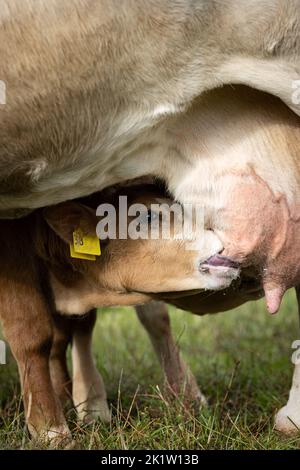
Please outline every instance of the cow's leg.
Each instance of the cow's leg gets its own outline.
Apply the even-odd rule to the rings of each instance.
[[[48,307],[39,291],[31,280],[17,283],[17,289],[10,285],[7,277],[7,282],[2,282],[0,297],[2,327],[5,335],[17,362],[22,386],[26,421],[30,432],[33,437],[46,443],[50,443],[54,446],[58,445],[69,444],[71,440],[71,435],[67,425],[59,399],[55,395],[51,380],[49,366],[49,359],[53,336],[53,328],[52,319]]]
[[[110,410],[108,406],[105,388],[103,380],[94,363],[92,352],[92,334],[96,319],[96,311],[91,311],[89,315],[85,318],[73,321],[72,353],[73,369],[73,403],[77,410],[79,418],[87,423],[99,418],[104,422],[109,422],[111,418]]]
[[[71,344],[72,334],[72,320],[55,313],[53,316],[54,331],[50,357],[50,373],[53,387],[56,394],[59,398],[63,406],[67,404],[72,398],[72,385],[67,366],[67,360],[66,356],[68,345]]]
[[[171,394],[178,396],[182,395],[186,403],[196,401],[206,405],[206,400],[199,390],[196,380],[192,373],[181,357],[179,349],[172,335],[169,316],[167,306],[161,302],[151,302],[151,303],[135,307],[139,319],[148,333],[164,373],[167,387]]]
[[[223,83],[232,83],[243,84],[266,92],[279,97],[297,114],[300,115],[300,102],[299,98],[300,74],[300,67],[295,63],[282,59],[263,59],[248,57],[236,57],[226,60],[219,68],[217,72],[218,80]]]
[[[292,387],[290,391],[288,403],[284,407],[280,409],[275,418],[275,429],[283,433],[288,434],[295,434],[300,432],[300,366],[299,357],[297,361],[296,361],[292,384]],[[300,318],[300,288],[298,287],[296,288],[298,304],[299,316]]]

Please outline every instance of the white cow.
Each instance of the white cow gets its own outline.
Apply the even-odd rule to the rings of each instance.
[[[300,46],[300,0],[197,0],[97,0],[0,0],[0,78],[2,86],[0,112],[0,212],[2,217],[15,217],[31,209],[86,195],[122,180],[150,173],[167,177],[171,188],[182,187],[189,179],[189,164],[177,153],[169,151],[170,142],[160,127],[166,117],[184,111],[203,91],[229,83],[243,83],[269,92],[280,97],[299,114]]]

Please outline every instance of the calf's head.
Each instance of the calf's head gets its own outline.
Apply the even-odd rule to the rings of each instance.
[[[178,239],[178,234],[175,230],[177,214],[169,210],[174,201],[164,197],[155,190],[141,187],[130,192],[127,201],[128,212],[120,216],[119,197],[115,197],[109,201],[109,207],[101,194],[92,199],[99,204],[105,202],[105,206],[99,206],[97,217],[95,209],[77,202],[68,202],[45,209],[43,214],[48,226],[48,236],[47,247],[52,247],[52,251],[47,260],[50,265],[51,281],[58,310],[71,314],[82,313],[95,306],[122,305],[132,305],[150,300],[152,295],[164,292],[198,290],[204,289],[217,290],[228,287],[239,274],[239,267],[224,258],[222,263],[206,262],[206,260],[218,257],[223,247],[216,235],[211,230],[203,230],[192,240]],[[70,258],[70,246],[73,242],[73,232],[79,229],[83,234],[96,237],[96,230],[101,239],[101,255],[93,261]],[[116,226],[109,231],[105,213],[109,208],[113,208],[111,221]],[[170,230],[164,231],[168,226]]]

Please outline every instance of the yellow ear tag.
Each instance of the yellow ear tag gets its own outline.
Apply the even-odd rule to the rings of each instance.
[[[83,260],[96,261],[96,256],[94,255],[90,255],[81,253],[77,253],[75,250],[73,245],[70,245],[70,254],[72,258],[81,259]]]
[[[81,259],[85,259],[95,261],[97,256],[101,256],[101,252],[100,241],[97,236],[88,235],[84,235],[80,228],[73,232],[73,245],[70,246],[71,251],[71,257]]]

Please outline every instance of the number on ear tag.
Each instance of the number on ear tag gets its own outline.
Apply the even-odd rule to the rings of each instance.
[[[74,249],[76,253],[89,255],[100,256],[101,256],[101,249],[100,242],[99,238],[95,235],[84,235],[82,231],[83,230],[77,229],[79,230],[74,231],[73,235]]]

